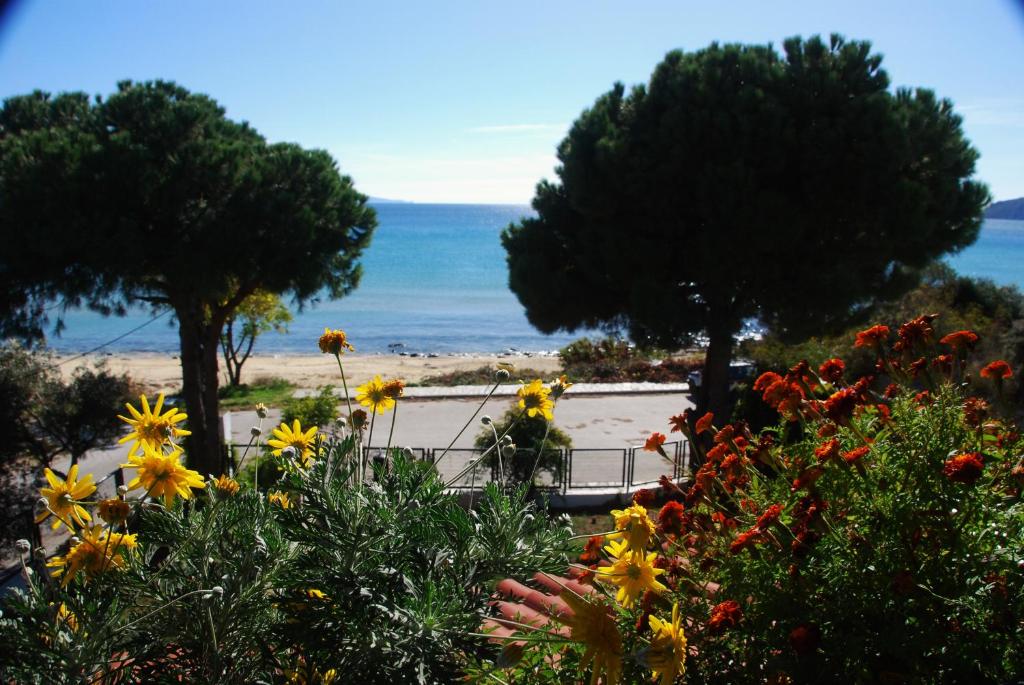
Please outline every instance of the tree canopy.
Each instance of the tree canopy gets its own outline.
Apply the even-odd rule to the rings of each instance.
[[[327,152],[284,143],[270,145],[250,125],[229,120],[215,100],[164,81],[137,83],[125,81],[106,99],[73,92],[54,96],[41,92],[7,99],[0,113],[0,235],[11,248],[0,257],[0,315],[6,332],[39,337],[54,300],[66,307],[84,304],[103,312],[123,312],[128,305],[141,302],[174,311],[180,331],[184,395],[190,420],[190,459],[207,472],[220,472],[217,403],[217,358],[220,332],[227,316],[255,290],[291,295],[300,306],[324,293],[339,298],[357,285],[360,273],[357,257],[368,244],[376,221],[374,212]]]
[[[780,56],[771,46],[713,45],[695,52],[672,51],[655,69],[649,83],[627,90],[618,83],[579,116],[558,148],[558,182],[541,181],[532,204],[538,214],[504,231],[511,287],[525,307],[529,320],[543,332],[584,327],[620,327],[640,344],[675,345],[705,334],[710,342],[700,405],[724,411],[725,383],[733,338],[746,318],[756,317],[779,333],[794,336],[836,327],[912,286],[918,270],[945,252],[958,250],[975,241],[988,190],[971,179],[978,154],[965,139],[951,103],[926,90],[890,89],[889,79],[868,43],[833,38],[788,39]]]

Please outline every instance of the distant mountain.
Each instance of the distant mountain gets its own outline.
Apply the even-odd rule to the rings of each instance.
[[[410,204],[410,201],[391,199],[381,198],[370,196],[368,199],[369,203],[376,204]]]
[[[1024,197],[1020,198],[997,202],[989,206],[984,215],[988,219],[1024,220]]]

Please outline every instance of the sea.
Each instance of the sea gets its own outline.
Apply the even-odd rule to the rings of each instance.
[[[294,318],[286,334],[266,333],[257,340],[257,354],[318,354],[316,342],[324,327],[343,328],[359,353],[451,354],[468,353],[552,353],[580,336],[600,334],[587,330],[549,335],[541,334],[529,323],[518,300],[509,289],[504,250],[499,235],[506,226],[534,213],[530,206],[398,203],[375,203],[379,223],[370,246],[362,255],[363,274],[358,288],[348,297],[292,309]],[[63,334],[49,337],[48,346],[61,353],[82,353],[95,350],[112,353],[137,352],[177,353],[179,342],[172,314],[155,318],[151,310],[139,307],[123,317],[106,317],[84,309],[67,312]],[[976,243],[947,260],[959,273],[1024,287],[1024,221],[986,220]]]

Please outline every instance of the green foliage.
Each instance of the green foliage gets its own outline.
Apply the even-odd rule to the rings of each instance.
[[[290,399],[285,403],[282,414],[282,421],[290,426],[297,419],[304,428],[315,427],[325,428],[334,424],[338,418],[337,408],[338,404],[338,398],[334,393],[333,386],[328,385],[319,389],[318,394],[296,399]]]
[[[495,374],[498,369],[488,364],[471,370],[461,370],[425,377],[416,385],[425,386],[433,386],[448,387],[460,385],[489,385],[496,382]],[[510,372],[510,382],[517,378],[527,380],[545,377],[546,374],[531,368],[517,368]]]
[[[262,403],[269,407],[282,405],[290,399],[297,387],[289,381],[279,377],[259,377],[249,384],[241,384],[237,386],[225,386],[219,389],[220,405],[224,409],[241,408],[246,408],[250,409],[258,403]]]
[[[111,96],[92,100],[82,92],[53,96],[40,92],[6,99],[0,115],[0,239],[19,245],[18,256],[5,251],[0,260],[0,331],[41,337],[51,301],[60,299],[66,307],[83,304],[106,313],[123,313],[131,303],[172,309],[180,330],[184,401],[190,418],[189,457],[203,474],[222,470],[217,405],[219,342],[225,321],[247,297],[258,291],[291,295],[299,305],[325,293],[341,298],[356,286],[361,272],[357,261],[376,225],[375,213],[328,153],[291,144],[270,144],[246,123],[233,122],[213,99],[165,81],[137,83],[124,81]]]
[[[702,355],[694,355],[675,358],[669,356],[656,360],[650,359],[650,352],[640,351],[625,341],[610,336],[595,341],[584,337],[572,342],[559,352],[564,373],[575,382],[601,382],[608,383],[631,382],[655,382],[666,383],[685,382],[689,373],[703,364]]]
[[[77,578],[64,589],[34,577],[27,592],[15,591],[2,600],[0,672],[7,678],[26,683],[79,683],[83,674],[99,675],[119,668],[127,682],[284,682],[293,671],[323,674],[333,668],[342,682],[392,683],[399,682],[443,683],[457,680],[468,656],[481,648],[481,639],[472,636],[490,599],[490,584],[504,576],[524,578],[538,570],[553,572],[562,568],[568,532],[565,522],[553,523],[524,498],[524,490],[506,494],[489,487],[476,511],[463,510],[429,464],[407,460],[396,450],[387,468],[376,468],[372,485],[353,487],[356,448],[351,440],[320,444],[316,462],[306,471],[291,463],[278,487],[289,495],[292,505],[285,509],[247,487],[233,496],[210,486],[190,507],[135,507],[129,524],[140,546],[122,571],[104,573],[86,583]],[[62,602],[75,614],[78,630],[58,626],[54,615]]]
[[[627,608],[609,599],[613,592],[599,581],[591,602],[607,602],[622,639],[624,681],[639,683],[653,639],[645,627],[650,615],[666,621],[677,604],[688,645],[685,649],[686,682],[715,683],[779,682],[936,683],[1017,682],[1024,674],[1020,653],[1024,646],[1024,442],[1016,425],[987,414],[957,380],[959,371],[912,373],[903,361],[944,353],[919,319],[893,344],[874,352],[890,372],[890,379],[843,377],[831,382],[800,366],[779,380],[789,400],[782,420],[756,436],[743,423],[714,422],[706,451],[701,440],[692,441],[702,465],[687,482],[665,488],[674,494],[658,515],[655,535],[645,546],[667,589]],[[552,639],[529,644],[527,655],[507,676],[507,682],[567,682],[587,679],[580,660],[586,645]],[[619,527],[627,538],[646,526]],[[769,398],[785,396],[762,386]]]
[[[634,342],[672,347],[703,333],[710,340],[700,403],[723,409],[732,341],[745,319],[756,316],[777,331],[801,335],[835,329],[880,299],[890,299],[914,283],[915,271],[945,252],[961,249],[975,240],[988,194],[983,185],[971,180],[977,155],[965,139],[951,103],[924,89],[890,91],[890,80],[869,45],[834,36],[829,40],[791,38],[780,55],[771,46],[714,44],[696,52],[673,51],[656,67],[648,84],[628,90],[618,83],[579,116],[558,149],[558,182],[540,182],[532,204],[538,216],[509,227],[501,236],[508,255],[510,286],[525,307],[529,320],[543,332],[584,327],[626,328]]]
[[[1006,383],[1003,391],[1019,413],[1024,405],[1024,391],[1018,379],[1024,370],[1024,296],[1016,286],[999,286],[987,279],[960,276],[944,263],[934,263],[924,270],[922,282],[906,294],[877,308],[868,319],[863,319],[855,326],[835,336],[813,337],[797,341],[770,334],[760,341],[748,341],[741,345],[741,353],[754,361],[760,370],[786,369],[805,359],[815,369],[826,359],[839,357],[845,360],[851,376],[863,376],[874,372],[875,359],[870,350],[853,347],[855,333],[867,324],[883,324],[895,332],[901,323],[924,313],[942,312],[933,324],[936,338],[961,330],[970,330],[979,335],[980,340],[973,352],[967,378],[971,393],[995,400],[994,387],[976,374],[982,365],[995,359],[1006,360],[1015,371],[1015,376]],[[753,393],[738,416],[750,420],[760,401]],[[754,420],[759,427],[765,422]]]
[[[559,482],[562,472],[561,450],[572,448],[572,439],[568,434],[540,417],[526,417],[521,410],[514,407],[506,411],[503,416],[482,429],[475,438],[474,445],[479,450],[489,450],[495,443],[495,436],[506,436],[515,447],[514,453],[509,449],[503,449],[500,456],[497,448],[482,462],[492,469],[499,469],[499,455],[501,459],[500,467],[503,471],[506,479],[515,483],[529,483],[532,477],[547,472],[554,483]]]

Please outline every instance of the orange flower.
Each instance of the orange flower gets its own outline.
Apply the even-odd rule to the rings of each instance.
[[[690,410],[688,409],[681,414],[670,417],[669,423],[672,427],[670,432],[681,432],[685,434],[688,432],[688,421]]]
[[[712,427],[713,417],[713,412],[707,412],[704,416],[697,420],[695,427],[696,433],[701,434],[708,430]]]
[[[814,453],[819,463],[823,463],[838,456],[840,445],[838,439],[831,439],[821,445],[815,449]]]
[[[762,540],[762,535],[760,530],[755,527],[748,530],[738,535],[734,541],[730,544],[730,554],[738,554],[748,547],[752,547]]]
[[[945,462],[943,472],[946,477],[953,481],[970,485],[977,481],[983,473],[984,465],[980,452],[969,452],[954,456]]]
[[[727,600],[713,607],[711,612],[711,616],[707,624],[708,631],[714,634],[723,632],[725,629],[734,627],[738,624],[742,617],[742,612],[739,604],[733,600]]]
[[[348,342],[346,333],[342,330],[333,330],[325,328],[324,333],[319,339],[319,348],[323,353],[328,354],[341,355],[345,350],[354,351],[354,347]]]
[[[980,372],[981,377],[986,378],[990,378],[997,381],[1012,377],[1013,374],[1010,366],[1005,360],[996,360],[983,367]]]
[[[646,441],[643,450],[648,451],[663,453],[662,445],[666,442],[666,436],[655,431]]]
[[[756,522],[755,528],[759,530],[764,531],[778,521],[781,515],[783,508],[781,504],[773,504],[766,509],[759,517]]]
[[[758,377],[754,383],[753,388],[756,392],[763,392],[777,382],[782,380],[782,377],[777,373],[769,371],[762,374]]]
[[[728,424],[716,433],[713,439],[714,443],[719,444],[723,444],[727,443],[733,439],[735,435],[735,429],[732,424]]]
[[[931,323],[939,315],[934,314],[930,315],[922,315],[901,325],[898,331],[899,343],[899,349],[904,350],[909,350],[918,345],[922,345],[932,338],[934,333]]]
[[[845,363],[840,358],[834,358],[823,362],[819,368],[819,375],[825,380],[833,384],[839,383],[845,370]]]
[[[864,457],[868,453],[870,448],[867,446],[863,446],[843,453],[842,458],[848,463],[853,463]]]
[[[963,349],[972,349],[979,340],[979,336],[972,331],[962,330],[947,335],[940,339],[940,343],[949,345],[956,350]]]
[[[882,325],[876,325],[856,334],[855,348],[866,347],[880,347],[888,338],[891,330],[886,326]]]

